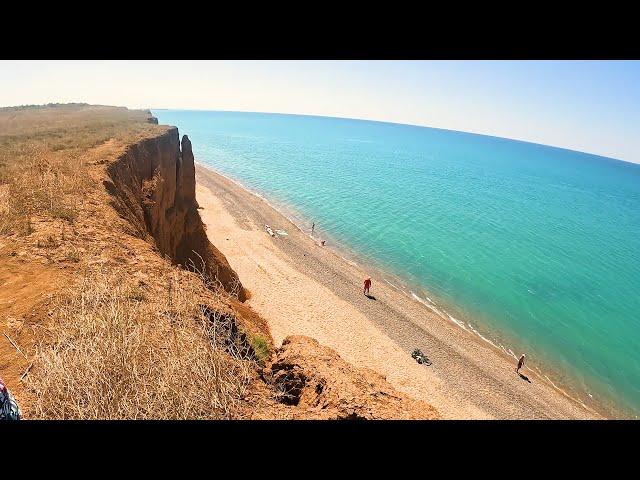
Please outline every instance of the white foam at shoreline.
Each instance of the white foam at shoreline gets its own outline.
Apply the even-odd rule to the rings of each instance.
[[[401,291],[401,289],[394,284],[383,278],[384,281],[395,289],[399,291]]]
[[[357,263],[346,258],[342,256],[339,257],[341,258],[349,264],[353,266],[359,267]]]
[[[577,402],[589,411],[594,412],[594,410],[590,408],[583,402],[578,398],[574,397],[570,395],[565,391],[561,388],[556,385],[546,374],[542,374],[548,382],[558,391],[567,397]],[[588,395],[592,398],[594,397],[590,394]]]
[[[485,337],[469,323],[468,324],[469,326],[473,332],[474,333],[481,338],[481,339],[495,347],[497,347],[497,345],[487,338]]]
[[[413,292],[411,292],[411,296],[417,301],[426,306],[430,309],[436,313],[441,317],[445,319],[448,319],[463,329],[468,331],[463,322],[460,321],[446,312],[440,311],[432,301],[427,302],[422,298],[417,295]]]

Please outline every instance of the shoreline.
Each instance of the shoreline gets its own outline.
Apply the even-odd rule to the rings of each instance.
[[[275,244],[276,248],[295,241],[297,255],[287,255],[287,246],[268,254],[279,254],[295,270],[309,272],[306,259],[293,257],[313,256],[315,262],[331,263],[334,270],[316,283],[334,292],[330,301],[346,301],[348,307],[354,307],[366,331],[378,329],[378,340],[384,343],[384,337],[392,342],[395,356],[404,355],[410,362],[396,358],[403,365],[381,366],[388,371],[412,369],[411,375],[423,375],[426,367],[437,372],[426,376],[438,386],[436,393],[448,393],[438,402],[430,401],[435,389],[423,384],[414,388],[407,385],[413,380],[397,373],[398,379],[388,378],[394,386],[413,396],[417,396],[441,410],[444,418],[602,418],[612,413],[605,405],[588,406],[559,387],[542,371],[525,366],[524,372],[536,381],[528,386],[543,398],[527,399],[526,383],[513,372],[515,361],[505,347],[496,345],[471,325],[457,319],[421,292],[414,292],[412,286],[394,274],[377,265],[360,264],[357,252],[350,252],[322,232],[322,238],[329,240],[330,246],[320,247],[316,240],[299,226],[305,219],[286,211],[293,209],[273,204],[266,198],[207,165],[196,163],[197,183],[200,203],[202,195],[209,197],[201,203],[203,220],[210,230],[219,228],[218,221],[205,214],[208,210],[226,211],[228,225],[231,218],[245,230],[257,233],[260,240]],[[369,318],[368,307],[361,302],[362,291],[352,299],[351,295],[360,290],[360,279],[366,270],[372,273],[378,310],[374,318]],[[442,369],[420,366],[410,357],[412,343],[422,349],[430,358],[455,364]],[[241,254],[236,250],[226,250],[224,239],[209,233],[210,239],[227,257],[233,268],[238,271]],[[263,223],[273,224],[274,229],[283,228],[282,223],[288,224],[285,230],[296,229],[287,236],[272,238],[264,232]],[[269,308],[252,297],[249,303],[272,325]],[[477,394],[473,385],[478,380],[485,398],[464,402],[465,394]],[[349,295],[345,296],[345,286],[334,286],[336,276],[350,278]],[[368,352],[351,352],[350,361],[363,362]],[[338,346],[328,344],[344,357],[340,347],[341,337],[329,335]],[[283,329],[275,327],[274,341],[278,344]],[[428,338],[432,345],[426,350],[418,344]],[[254,272],[245,274],[238,272],[244,284]],[[317,328],[307,324],[300,333],[315,336],[305,331]],[[510,383],[515,391],[501,391]],[[451,394],[461,394],[462,398],[451,400]],[[252,213],[240,212],[242,204]],[[399,325],[406,331],[399,333],[395,330]],[[471,380],[467,386],[460,375]],[[473,372],[464,374],[472,364]],[[442,355],[428,354],[440,350]],[[421,370],[410,368],[411,362]],[[552,403],[557,411],[549,411]],[[541,401],[549,407],[540,408]],[[514,405],[513,400],[526,405]],[[320,270],[326,266],[313,265]]]

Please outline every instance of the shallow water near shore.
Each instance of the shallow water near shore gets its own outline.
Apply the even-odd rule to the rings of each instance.
[[[640,281],[640,166],[577,152],[497,138],[413,126],[333,118],[272,114],[155,110],[160,123],[175,125],[191,138],[196,159],[300,214],[297,224],[314,221],[318,232],[412,286],[413,294],[500,347],[508,354],[526,351],[530,368],[557,372],[560,383],[569,382],[586,404],[592,397],[625,410],[632,419],[640,409],[640,297],[637,293]]]

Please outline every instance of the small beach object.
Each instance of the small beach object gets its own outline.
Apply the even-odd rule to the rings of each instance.
[[[420,364],[424,364],[428,366],[432,364],[432,362],[423,353],[420,349],[415,349],[412,353],[412,358],[413,358]]]
[[[276,230],[276,233],[281,236],[288,236],[288,233],[286,231],[282,230]]]
[[[275,234],[269,225],[265,225],[266,230],[270,236],[275,237]]]
[[[325,240],[322,240],[321,243],[322,246],[325,246]]]

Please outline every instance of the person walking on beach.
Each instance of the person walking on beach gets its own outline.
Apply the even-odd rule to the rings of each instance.
[[[315,224],[314,222],[312,225],[311,234],[312,238],[314,234]]]
[[[369,290],[371,286],[371,280],[368,276],[364,281],[364,293],[365,295],[369,295]]]
[[[517,365],[516,372],[517,373],[519,373],[519,371],[522,367],[524,364],[526,354],[523,353],[520,358]]]

